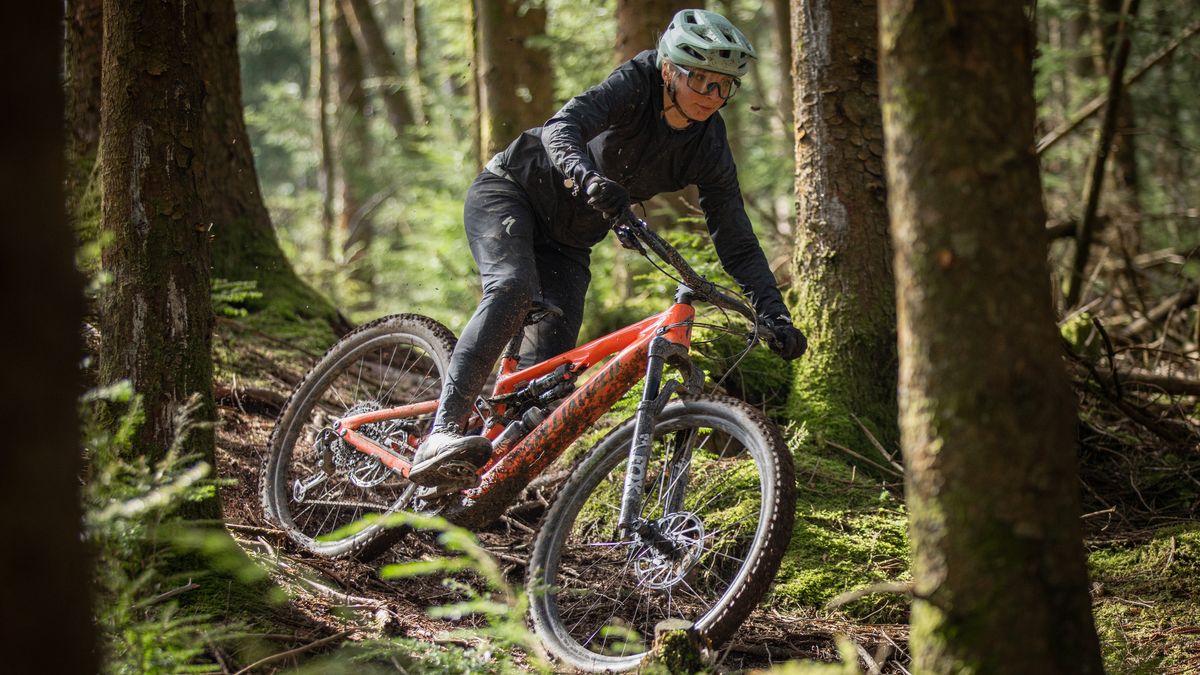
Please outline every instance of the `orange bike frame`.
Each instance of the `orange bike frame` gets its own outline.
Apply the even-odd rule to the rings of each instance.
[[[572,373],[583,373],[613,354],[617,355],[577,389],[542,422],[506,453],[492,458],[481,470],[481,484],[465,493],[471,507],[494,506],[498,513],[535,477],[636,384],[646,373],[650,343],[659,336],[686,349],[690,346],[694,307],[688,303],[675,303],[669,309],[555,357],[518,371],[516,359],[503,358],[493,397],[515,392],[519,386],[551,372],[565,364],[571,364]],[[406,477],[412,465],[394,448],[384,447],[356,431],[361,425],[433,413],[438,408],[436,399],[344,417],[335,423],[334,431],[350,445]],[[493,439],[503,431],[503,425],[495,425],[487,430],[487,436]]]

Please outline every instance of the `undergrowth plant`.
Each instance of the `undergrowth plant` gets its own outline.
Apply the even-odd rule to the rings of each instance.
[[[232,638],[238,627],[179,603],[181,597],[197,589],[203,573],[182,571],[188,547],[178,543],[182,537],[206,541],[213,532],[201,524],[189,525],[177,513],[186,502],[211,498],[216,490],[207,464],[180,452],[183,440],[196,425],[189,421],[196,413],[197,403],[185,404],[176,417],[175,441],[162,461],[153,463],[131,453],[133,436],[145,417],[141,404],[128,381],[91,391],[83,397],[82,411],[85,465],[83,496],[85,512],[84,531],[94,556],[95,622],[101,638],[103,670],[109,674],[211,672],[216,666],[209,654],[209,646]],[[125,413],[113,419],[112,409],[124,407]]]
[[[443,585],[457,598],[454,602],[429,608],[427,612],[430,617],[456,622],[459,626],[446,631],[432,642],[408,638],[383,639],[352,646],[343,654],[322,662],[320,670],[324,673],[334,662],[347,660],[396,666],[404,672],[449,674],[551,672],[538,639],[526,626],[527,596],[508,583],[499,564],[480,544],[474,534],[440,517],[401,511],[384,517],[385,526],[437,533],[437,541],[448,555],[425,560],[416,560],[386,565],[378,572],[383,579],[402,580],[425,576],[441,576]],[[375,521],[366,519],[327,536],[338,539]]]

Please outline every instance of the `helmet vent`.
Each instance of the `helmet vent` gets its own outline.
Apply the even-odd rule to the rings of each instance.
[[[730,58],[731,54],[731,50],[721,50],[718,52],[721,58]]]
[[[707,61],[705,56],[695,49],[689,46],[683,45],[685,46],[681,46],[681,50],[688,54],[690,56],[700,61]]]
[[[683,18],[686,23],[693,24],[699,24],[694,13],[687,13]]]

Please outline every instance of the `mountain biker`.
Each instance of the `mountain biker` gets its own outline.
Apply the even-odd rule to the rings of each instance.
[[[463,215],[470,248],[482,276],[483,298],[454,348],[431,435],[418,449],[409,479],[420,485],[445,487],[466,465],[472,472],[485,462],[492,448],[486,437],[463,434],[472,406],[507,342],[516,334],[535,298],[562,311],[528,328],[522,366],[539,362],[574,348],[582,320],[585,293],[590,281],[589,250],[607,235],[612,215],[624,213],[630,204],[695,184],[699,189],[701,206],[720,262],[752,300],[756,310],[777,336],[772,347],[785,359],[797,359],[807,349],[804,335],[791,325],[790,315],[746,214],[723,122],[718,112],[736,92],[756,53],[744,35],[725,18],[713,12],[690,9],[676,13],[655,50],[645,50],[615,70],[606,80],[566,103],[543,127],[525,131],[509,147],[491,159],[468,191]]]

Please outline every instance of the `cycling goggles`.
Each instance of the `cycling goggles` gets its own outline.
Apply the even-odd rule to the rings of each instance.
[[[707,95],[715,89],[719,97],[724,100],[730,99],[740,88],[740,80],[734,77],[700,69],[689,70],[672,62],[673,67],[685,75],[688,87],[693,91],[702,95]]]

